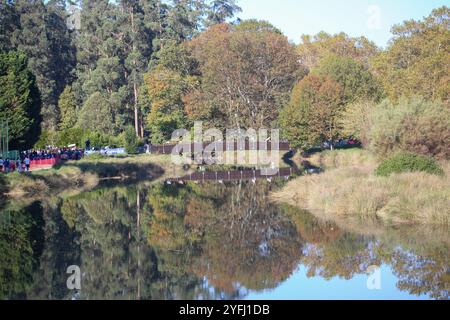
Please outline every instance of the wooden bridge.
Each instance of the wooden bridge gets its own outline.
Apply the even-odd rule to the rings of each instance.
[[[190,144],[191,152],[193,153],[197,150],[204,150],[207,146],[211,151],[212,145],[214,150],[222,150],[223,152],[230,151],[237,151],[264,150],[271,151],[273,150],[286,151],[286,152],[291,150],[289,142],[280,142],[276,144],[269,141],[262,143],[251,143],[247,140],[241,147],[237,141],[231,142],[215,142],[193,143]],[[150,145],[150,153],[155,154],[172,154],[175,148],[179,148],[175,151],[184,152],[189,149],[189,144],[167,144],[163,145]]]
[[[262,169],[254,170],[250,169],[242,170],[216,171],[195,172],[182,177],[166,179],[166,183],[203,182],[213,181],[217,182],[238,181],[254,181],[264,179],[270,180],[276,178],[288,178],[294,174],[300,173],[301,172],[297,169],[290,167],[289,168],[285,167],[286,168],[279,168],[278,170],[268,169]]]
[[[238,181],[254,181],[262,179],[286,178],[301,172],[295,167],[286,167],[274,169],[267,168],[259,169],[250,169],[219,171],[200,171],[192,173],[182,177],[172,178],[166,180],[167,184],[176,183],[217,181],[215,182]],[[192,154],[194,154],[199,150],[203,151],[207,147],[211,150],[220,150],[224,152],[229,151],[256,151],[265,150],[270,151],[275,150],[288,152],[291,151],[289,142],[285,142],[273,143],[269,141],[262,143],[251,143],[247,140],[241,144],[235,141],[231,142],[220,142],[199,143],[171,145],[152,145],[150,148],[151,153],[161,154],[184,153],[190,148]]]

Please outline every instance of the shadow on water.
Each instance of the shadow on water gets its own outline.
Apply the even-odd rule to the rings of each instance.
[[[164,174],[164,170],[160,166],[150,163],[117,162],[113,163],[101,163],[72,162],[70,163],[61,163],[55,166],[54,169],[59,169],[62,167],[71,167],[80,169],[82,173],[92,173],[97,175],[101,178],[113,178],[122,177],[130,183],[146,179],[154,179],[158,178]]]
[[[250,294],[272,290],[276,300],[276,289],[298,271],[298,265],[306,268],[308,277],[353,279],[357,275],[365,274],[370,265],[389,265],[397,281],[398,290],[414,295],[426,294],[431,298],[448,299],[449,282],[448,275],[450,241],[447,230],[406,227],[392,229],[374,228],[372,233],[358,231],[358,226],[341,227],[332,222],[320,220],[309,213],[287,206],[279,206],[269,202],[268,195],[277,185],[257,180],[256,184],[240,182],[219,184],[212,183],[177,185],[158,184],[143,187],[137,185],[103,188],[63,199],[58,199],[16,210],[9,228],[2,228],[1,241],[3,260],[0,273],[1,293],[3,298],[46,298],[57,299],[70,298],[74,295],[66,286],[68,265],[79,265],[83,275],[80,299],[241,299]],[[22,240],[19,247],[8,245],[12,237]]]

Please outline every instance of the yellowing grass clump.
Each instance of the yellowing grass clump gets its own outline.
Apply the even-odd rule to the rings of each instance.
[[[338,151],[325,154],[321,163],[329,163],[326,167],[333,167],[330,163],[337,163],[336,168],[326,170],[323,174],[300,177],[292,181],[280,191],[273,194],[274,200],[298,206],[324,218],[337,220],[382,221],[389,224],[409,223],[414,224],[423,224],[450,225],[450,166],[448,162],[444,164],[445,175],[441,177],[418,172],[414,173],[393,174],[389,177],[376,177],[373,173],[376,163],[367,155],[367,161],[359,163],[347,161],[344,165],[341,160],[348,160],[355,156],[344,155],[345,151]]]

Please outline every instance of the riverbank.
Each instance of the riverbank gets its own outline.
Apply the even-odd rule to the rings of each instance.
[[[312,155],[306,159],[295,159],[299,162],[307,161],[324,169],[323,173],[316,175],[301,176],[291,181],[281,190],[274,192],[270,197],[276,202],[289,204],[307,210],[317,216],[329,220],[342,223],[348,222],[361,224],[380,223],[387,225],[410,224],[442,225],[450,226],[450,162],[443,162],[442,166],[445,172],[445,176],[436,176],[420,172],[396,174],[386,177],[379,177],[374,175],[374,171],[377,165],[376,159],[366,150],[348,150],[328,151]]]
[[[20,198],[26,197],[31,198],[35,198],[49,196],[54,196],[62,193],[69,194],[84,192],[94,188],[104,181],[111,181],[127,183],[136,182],[143,180],[156,180],[171,176],[178,176],[186,173],[181,168],[172,164],[170,156],[162,155],[139,155],[134,156],[114,158],[98,157],[87,157],[78,161],[72,161],[60,164],[49,169],[40,170],[28,173],[20,173],[14,172],[0,177],[2,186],[0,193],[3,197]]]

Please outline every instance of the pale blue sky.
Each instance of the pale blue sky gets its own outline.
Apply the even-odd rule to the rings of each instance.
[[[298,44],[302,34],[315,34],[322,30],[333,34],[343,31],[352,36],[365,36],[380,46],[385,46],[391,36],[390,29],[392,25],[400,23],[405,20],[413,19],[417,20],[430,14],[433,9],[445,5],[450,6],[450,0],[237,0],[244,11],[238,15],[241,19],[255,18],[269,21],[281,30],[291,40]],[[375,6],[379,8],[379,19],[376,19],[377,10]]]

